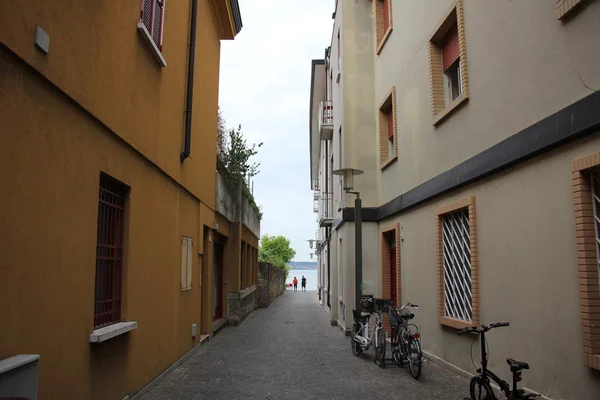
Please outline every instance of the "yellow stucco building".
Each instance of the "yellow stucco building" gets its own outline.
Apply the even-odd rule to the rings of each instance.
[[[39,399],[120,399],[134,394],[201,341],[202,334],[211,334],[217,306],[226,320],[228,291],[240,291],[256,283],[252,275],[244,281],[241,271],[254,269],[259,233],[252,233],[242,221],[233,224],[216,211],[216,131],[221,39],[233,39],[242,27],[238,0],[140,0],[109,2],[40,1],[5,0],[0,3],[0,309],[0,360],[19,354],[39,354]],[[214,238],[236,234],[235,255],[224,255],[232,267],[222,272],[229,284],[226,292],[220,291],[221,302],[214,300]],[[220,221],[222,236],[214,231]]]

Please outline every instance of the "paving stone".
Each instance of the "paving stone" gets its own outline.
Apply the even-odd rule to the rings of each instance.
[[[339,328],[330,326],[329,316],[318,304],[316,292],[296,292],[286,291],[267,308],[258,310],[247,318],[240,326],[225,328],[207,344],[203,346],[184,363],[154,387],[144,396],[142,400],[219,399],[283,399],[287,400],[334,399],[398,399],[407,400],[440,399],[461,400],[468,395],[468,380],[443,367],[430,363],[424,365],[422,375],[418,381],[413,379],[407,369],[389,365],[385,370],[373,364],[373,349],[358,358],[351,354],[349,338],[344,336]]]

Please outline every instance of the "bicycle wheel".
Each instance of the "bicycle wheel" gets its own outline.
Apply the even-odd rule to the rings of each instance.
[[[400,341],[399,328],[396,326],[392,326],[391,339],[391,348],[392,360],[396,363],[398,367],[402,367],[403,363],[402,358],[400,347]]]
[[[479,376],[476,376],[471,379],[470,384],[470,392],[471,400],[497,400],[490,385],[488,381],[483,379]]]
[[[385,357],[386,349],[386,332],[383,328],[378,330],[377,335],[377,341],[375,349],[375,363],[383,367]]]
[[[412,376],[416,379],[418,379],[421,373],[422,365],[422,353],[419,340],[411,337],[410,336],[408,344],[408,362],[410,371]]]
[[[354,323],[352,328],[351,335],[351,342],[352,354],[357,357],[361,355],[363,351],[362,348],[361,344],[355,337],[356,335],[359,331],[361,327],[360,327],[355,323]]]

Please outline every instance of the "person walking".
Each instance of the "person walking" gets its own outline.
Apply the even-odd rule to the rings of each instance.
[[[294,277],[293,281],[294,291],[298,291],[297,290],[298,281],[296,277]]]
[[[306,292],[306,279],[303,274],[301,282],[302,291],[305,292]]]

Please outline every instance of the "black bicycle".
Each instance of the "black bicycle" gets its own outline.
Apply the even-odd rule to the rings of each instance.
[[[420,333],[418,327],[414,324],[408,322],[414,318],[414,314],[409,310],[409,307],[418,308],[418,305],[408,302],[399,307],[388,307],[388,322],[391,327],[391,340],[392,362],[402,368],[405,363],[408,364],[411,375],[416,379],[420,377],[423,361],[424,361],[420,343]],[[414,333],[410,327],[415,329]]]
[[[526,394],[524,390],[517,388],[517,383],[522,380],[521,374],[523,369],[529,369],[529,365],[524,362],[516,361],[510,358],[506,360],[510,367],[512,374],[513,385],[512,390],[508,383],[500,378],[487,368],[488,360],[488,353],[486,345],[485,333],[493,328],[509,326],[509,322],[500,322],[487,325],[481,325],[481,330],[474,326],[465,328],[457,332],[458,335],[463,335],[469,333],[475,333],[480,335],[481,341],[481,368],[477,368],[477,375],[472,378],[470,382],[470,395],[471,400],[495,400],[497,399],[490,385],[490,378],[497,384],[508,400],[522,400],[536,398],[539,394]]]

